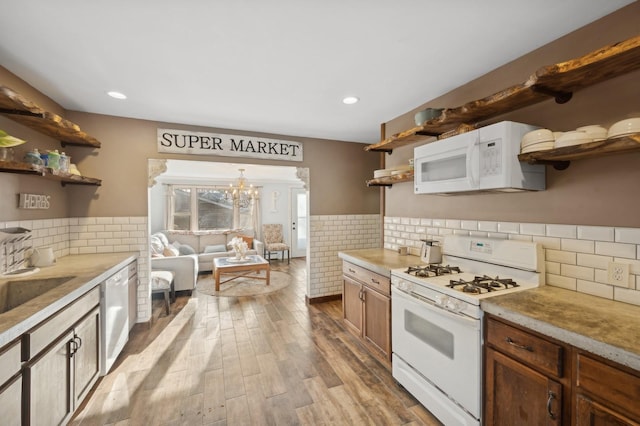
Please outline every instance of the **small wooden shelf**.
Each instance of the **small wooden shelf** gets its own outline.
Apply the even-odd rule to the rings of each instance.
[[[58,181],[64,186],[68,184],[81,185],[101,186],[101,180],[84,176],[73,175],[54,171],[49,168],[35,168],[29,164],[20,162],[10,161],[0,161],[0,172],[11,173],[37,175],[49,180]]]
[[[630,39],[604,47],[581,57],[564,62],[540,68],[525,82],[508,88],[482,99],[469,102],[459,107],[445,109],[440,116],[415,127],[394,135],[378,143],[364,147],[365,151],[376,151],[389,152],[398,147],[418,142],[430,140],[463,124],[474,125],[479,122],[555,97],[557,103],[564,103],[570,100],[573,93],[578,90],[636,70],[640,69],[640,35]]]
[[[82,131],[79,126],[53,113],[44,110],[18,93],[5,86],[0,86],[0,113],[17,122],[48,136],[55,138],[61,141],[62,146],[71,145],[99,148],[101,144],[98,140]]]
[[[571,160],[575,160],[606,155],[640,151],[640,132],[635,134],[610,138],[600,141],[589,142],[584,144],[563,147],[550,150],[532,152],[518,155],[518,160],[532,164],[551,164],[557,169],[562,170],[569,166]]]
[[[391,186],[396,183],[406,182],[413,181],[414,177],[414,171],[409,171],[404,173],[380,178],[375,178],[367,181],[366,183],[368,187],[375,186]]]

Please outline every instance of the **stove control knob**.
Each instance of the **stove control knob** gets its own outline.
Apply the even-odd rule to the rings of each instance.
[[[435,303],[436,305],[446,307],[449,301],[449,297],[445,295],[436,295],[434,299],[435,299]]]
[[[450,310],[455,312],[459,312],[463,310],[464,309],[464,305],[459,301],[454,299],[450,299],[447,301],[446,308]]]

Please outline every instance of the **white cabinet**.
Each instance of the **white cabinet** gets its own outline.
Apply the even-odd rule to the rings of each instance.
[[[128,281],[129,295],[129,330],[131,330],[135,324],[137,320],[137,291],[138,287],[137,262],[132,262],[128,267],[128,273],[129,277]]]
[[[16,341],[8,345],[0,351],[0,402],[1,424],[8,426],[18,426],[22,424],[22,381],[21,366],[20,341]]]
[[[96,287],[80,298],[27,333],[23,337],[23,351],[27,362],[24,369],[25,424],[34,425],[58,425],[66,423],[99,378],[100,354],[100,288]]]

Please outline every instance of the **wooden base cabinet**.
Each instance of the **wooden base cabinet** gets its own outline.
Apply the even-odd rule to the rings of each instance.
[[[605,359],[487,314],[485,318],[485,346],[484,425],[558,425],[591,426],[640,426],[640,372]]]
[[[390,367],[391,353],[391,337],[390,318],[391,310],[390,287],[390,278],[345,261],[343,265],[343,315],[345,323],[351,331],[362,338],[364,342],[371,350],[372,354],[382,361],[386,366]]]
[[[570,353],[566,347],[556,342],[487,316],[485,324],[485,345],[484,424],[500,426],[555,425],[570,424],[570,410],[566,401],[570,401],[570,375],[571,369],[566,367],[569,362]]]

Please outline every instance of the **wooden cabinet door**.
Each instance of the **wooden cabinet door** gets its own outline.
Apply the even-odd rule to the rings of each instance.
[[[363,319],[362,321],[363,311],[361,295],[362,285],[349,277],[343,276],[343,317],[346,323],[358,332],[358,334],[361,334],[363,325]]]
[[[99,371],[100,341],[99,337],[100,329],[100,319],[99,308],[97,308],[86,317],[78,323],[74,329],[73,341],[71,345],[74,376],[73,391],[74,403],[74,407],[78,407],[99,377]]]
[[[364,289],[364,318],[363,335],[365,339],[376,347],[389,359],[391,352],[390,326],[391,302],[390,297],[381,294],[373,290],[369,289],[365,286]]]
[[[27,424],[34,426],[47,425],[59,425],[66,424],[72,413],[71,387],[72,373],[70,351],[70,343],[73,337],[73,332],[68,332],[53,343],[51,347],[35,359],[27,368],[25,373],[28,383],[28,415]]]
[[[0,388],[0,411],[1,415],[0,422],[3,426],[20,426],[22,423],[22,376],[20,375],[9,381]]]
[[[640,424],[631,420],[596,402],[581,394],[577,394],[576,399],[577,400],[575,417],[576,419],[575,426],[639,426]]]
[[[562,421],[562,385],[526,366],[490,348],[486,348],[485,425],[523,426],[530,425],[560,425]]]

